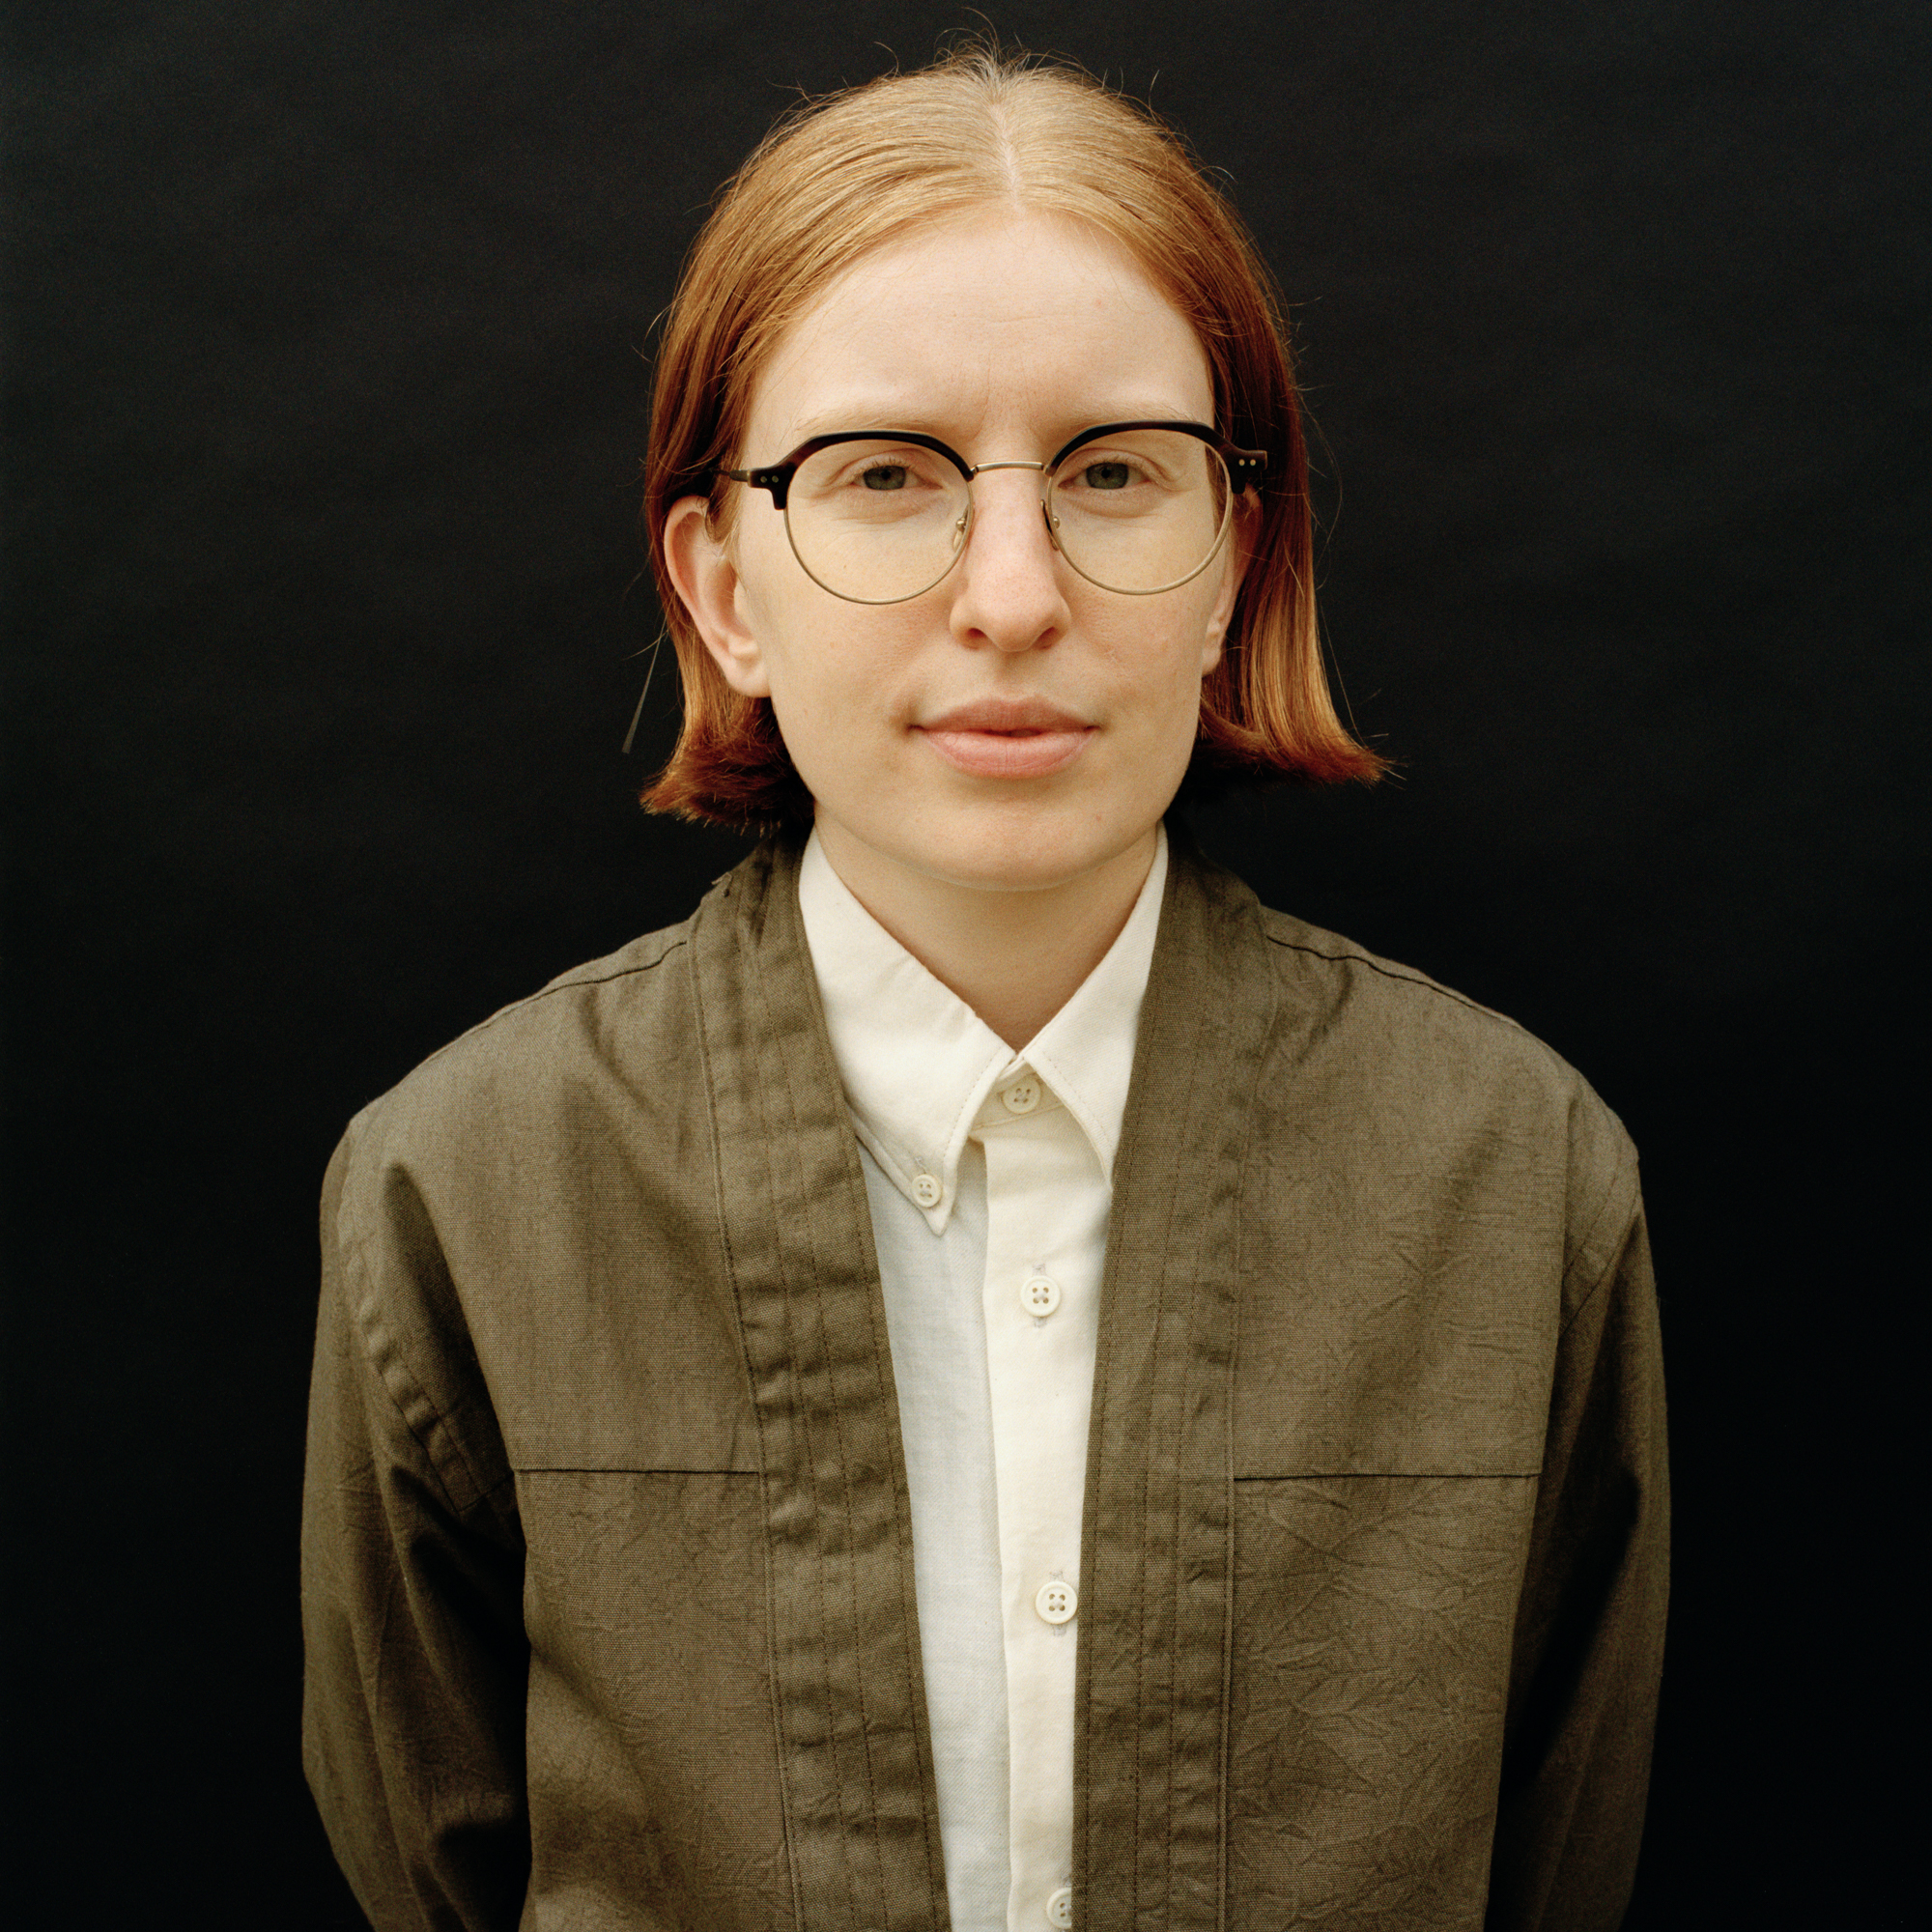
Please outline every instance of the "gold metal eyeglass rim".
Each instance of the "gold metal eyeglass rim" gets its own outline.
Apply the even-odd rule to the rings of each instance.
[[[968,486],[978,474],[990,470],[1028,469],[1049,479],[1080,447],[1104,437],[1137,431],[1165,431],[1184,434],[1205,443],[1221,461],[1230,478],[1230,496],[1212,545],[1192,571],[1166,583],[1142,589],[1123,589],[1090,576],[1063,548],[1042,486],[1040,505],[1050,543],[1070,568],[1085,581],[1118,595],[1158,595],[1191,582],[1208,567],[1226,539],[1234,498],[1249,489],[1259,491],[1266,473],[1267,452],[1241,447],[1207,425],[1182,420],[1138,419],[1098,425],[1080,432],[1046,461],[1003,460],[972,465],[941,440],[923,433],[878,429],[838,432],[808,439],[775,465],[738,469],[719,468],[712,475],[768,491],[775,508],[785,516],[787,540],[796,560],[812,582],[842,601],[875,607],[910,601],[936,587],[955,566],[965,548],[963,536],[945,565],[931,581],[914,590],[887,598],[861,598],[823,582],[800,552],[788,511],[789,488],[799,468],[821,449],[847,442],[887,440],[927,449],[951,462]]]

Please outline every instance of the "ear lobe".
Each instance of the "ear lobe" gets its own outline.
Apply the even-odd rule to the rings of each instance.
[[[1217,621],[1209,623],[1203,647],[1200,666],[1200,674],[1204,679],[1214,670],[1222,659],[1226,627],[1225,622]]]
[[[1213,670],[1222,658],[1225,639],[1239,591],[1251,559],[1247,540],[1250,525],[1244,497],[1238,504],[1228,536],[1220,588],[1208,615],[1204,642],[1201,669],[1204,677]]]
[[[679,596],[709,654],[733,691],[750,697],[770,697],[771,689],[761,648],[745,623],[740,608],[738,572],[726,546],[709,528],[707,499],[696,496],[682,498],[671,507],[663,531],[667,568]]]

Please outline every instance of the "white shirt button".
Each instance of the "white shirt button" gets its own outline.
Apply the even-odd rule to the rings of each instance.
[[[1026,1312],[1037,1319],[1052,1315],[1061,1304],[1062,1291],[1057,1281],[1043,1274],[1037,1273],[1028,1277],[1022,1285],[1021,1303]]]
[[[1000,1096],[1003,1104],[1009,1113],[1019,1115],[1031,1113],[1039,1105],[1042,1094],[1040,1083],[1032,1074],[1024,1074],[1003,1090]]]
[[[1054,1927],[1065,1928],[1072,1926],[1072,1891],[1070,1887],[1061,1887],[1052,1893],[1046,1902],[1045,1910],[1047,1921]]]
[[[1050,1579],[1041,1585],[1036,1596],[1036,1606],[1038,1614],[1049,1624],[1063,1625],[1074,1617],[1077,1607],[1077,1591],[1072,1584],[1061,1579]]]
[[[929,1208],[938,1205],[942,1197],[943,1187],[939,1179],[930,1174],[921,1173],[914,1179],[912,1191],[915,1199],[922,1208]]]

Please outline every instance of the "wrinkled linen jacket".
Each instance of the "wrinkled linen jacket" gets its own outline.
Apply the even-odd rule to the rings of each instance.
[[[796,849],[770,843],[720,882],[691,920],[573,972],[465,1036],[355,1119],[330,1169],[305,1508],[306,1767],[338,1855],[376,1926],[935,1932],[947,1923],[903,1460],[866,1190],[796,906]],[[1177,838],[1114,1177],[1079,1570],[1074,1922],[1103,1932],[1611,1928],[1622,1916],[1640,1830],[1664,1611],[1665,1471],[1656,1317],[1633,1147],[1582,1079],[1519,1028],[1419,976],[1272,911]]]

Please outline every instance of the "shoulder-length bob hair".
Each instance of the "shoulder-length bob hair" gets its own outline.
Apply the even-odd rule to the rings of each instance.
[[[1279,293],[1242,223],[1169,128],[1077,70],[972,45],[917,73],[893,74],[815,101],[781,121],[724,189],[694,246],[666,320],[657,365],[643,512],[657,587],[682,677],[684,722],[672,756],[642,795],[650,809],[735,826],[809,822],[812,808],[766,701],[734,694],[711,660],[667,572],[663,529],[677,500],[701,494],[721,526],[727,516],[718,469],[765,457],[740,447],[754,385],[780,338],[859,257],[935,218],[993,202],[1076,217],[1118,241],[1195,328],[1210,364],[1220,429],[1237,444],[1269,452],[1260,518],[1241,532],[1252,555],[1218,665],[1204,682],[1198,737],[1183,794],[1240,779],[1373,780],[1386,762],[1355,740],[1338,718],[1323,670],[1315,607],[1306,453]]]

